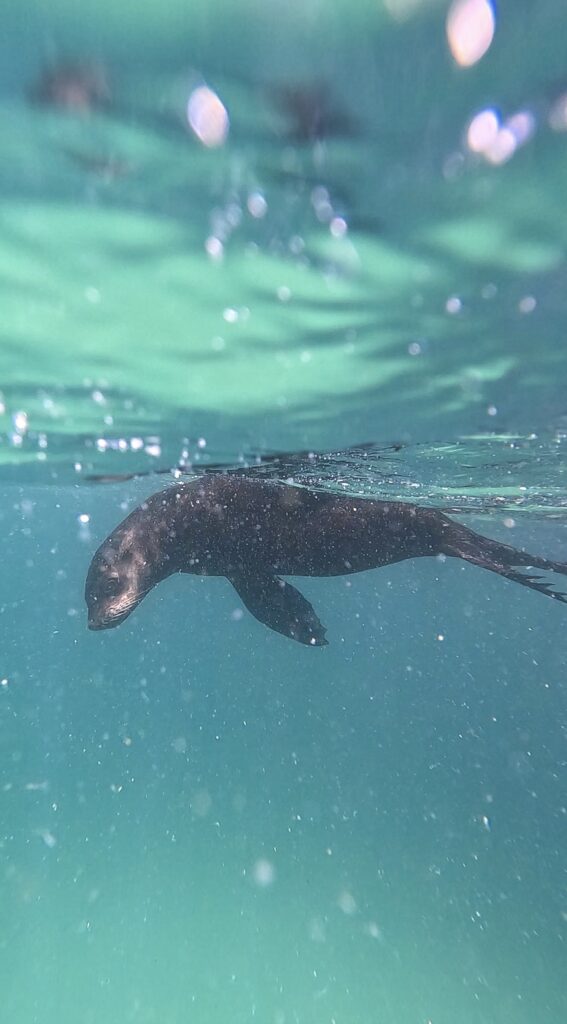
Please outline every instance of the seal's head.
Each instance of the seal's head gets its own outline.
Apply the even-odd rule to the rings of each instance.
[[[120,624],[135,608],[158,580],[155,570],[134,531],[123,525],[115,530],[94,555],[87,576],[85,588],[85,599],[87,604],[89,629],[96,630],[112,628]]]

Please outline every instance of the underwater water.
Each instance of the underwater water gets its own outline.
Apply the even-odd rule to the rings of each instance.
[[[96,548],[132,508],[179,476],[226,470],[344,493],[437,506],[478,532],[556,561],[567,562],[566,243],[567,102],[563,4],[549,0],[500,0],[493,43],[474,67],[459,66],[448,45],[444,0],[360,0],[359,4],[180,3],[5,2],[0,83],[0,305],[0,515],[4,535],[0,609],[0,1019],[15,1024],[515,1024],[555,1024],[567,1018],[567,707],[565,606],[459,560],[418,559],[347,577],[295,580],[328,629],[329,647],[310,649],[274,633],[247,613],[226,579],[176,576],[162,583],[118,629],[89,633],[84,598],[85,575]],[[480,152],[469,127],[480,114],[499,144]]]

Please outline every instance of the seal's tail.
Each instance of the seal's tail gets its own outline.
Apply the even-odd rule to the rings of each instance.
[[[567,605],[567,594],[557,590],[542,577],[518,571],[518,567],[525,567],[541,569],[567,575],[567,563],[554,561],[516,549],[512,546],[489,539],[447,518],[443,532],[443,553],[455,557],[459,557],[473,564],[498,574],[508,579],[535,590]]]

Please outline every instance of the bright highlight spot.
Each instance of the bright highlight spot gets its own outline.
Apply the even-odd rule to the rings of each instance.
[[[493,4],[488,0],[453,0],[447,16],[446,30],[449,47],[452,55],[457,64],[463,67],[470,67],[477,63],[487,52],[492,42],[495,29],[495,16]]]
[[[498,113],[493,108],[487,108],[474,116],[469,124],[466,135],[466,143],[469,150],[474,153],[481,155],[491,164],[500,165],[508,161],[520,147],[530,140],[536,130],[536,123],[534,115],[529,111],[519,111],[509,117],[501,124]]]
[[[208,86],[200,86],[191,93],[187,105],[187,120],[196,137],[206,146],[211,148],[221,146],[226,140],[229,129],[229,120],[228,113],[219,97]]]
[[[491,108],[488,108],[475,115],[469,124],[466,137],[467,146],[471,152],[482,154],[492,145],[498,133],[500,125],[498,116],[495,110]]]
[[[267,202],[264,196],[259,192],[255,192],[248,195],[247,206],[250,215],[257,219],[262,218],[266,215],[267,209]]]

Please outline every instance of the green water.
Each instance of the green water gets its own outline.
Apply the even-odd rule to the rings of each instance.
[[[493,46],[476,68],[456,69],[447,51],[444,0],[411,4],[347,3],[83,3],[4,0],[0,71],[0,309],[0,516],[4,534],[0,611],[0,1020],[20,1024],[557,1024],[567,1018],[566,750],[565,611],[560,604],[459,562],[411,561],[351,578],[298,581],[328,630],[329,648],[314,651],[277,636],[240,610],[227,581],[174,577],[154,591],[130,619],[113,632],[87,632],[83,580],[94,550],[129,509],[170,480],[161,475],[97,485],[88,474],[127,474],[187,463],[233,465],[270,451],[334,450],[328,458],[255,465],[252,472],[348,492],[443,506],[480,532],[567,561],[565,291],[567,134],[550,128],[549,108],[565,85],[565,14],[560,0],[501,0]],[[27,100],[46,65],[88,58],[106,67],[112,103],[85,116]],[[490,105],[534,113],[535,136],[501,167],[472,158],[462,142],[470,116]],[[221,97],[231,119],[228,141],[219,149],[204,149],[182,121],[188,91],[203,80]],[[345,129],[304,140],[281,91],[316,84],[329,122]],[[223,259],[206,254],[211,237],[223,240]],[[363,440],[377,446],[346,454],[342,449]]]

